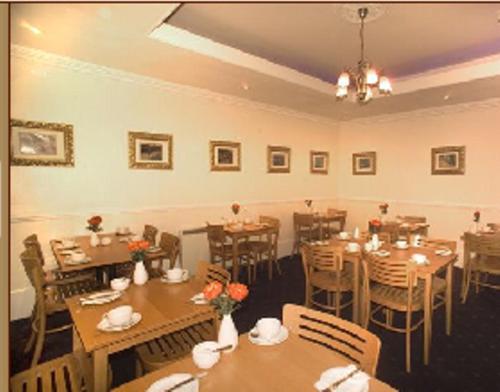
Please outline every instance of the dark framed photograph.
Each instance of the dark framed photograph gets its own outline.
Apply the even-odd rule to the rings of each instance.
[[[282,146],[267,146],[267,153],[268,173],[289,173],[290,171],[291,152],[290,148]]]
[[[329,156],[329,152],[319,151],[310,151],[310,172],[316,174],[328,174]]]
[[[173,169],[172,154],[172,136],[167,134],[140,132],[129,132],[129,168],[138,169]]]
[[[241,171],[241,143],[226,141],[210,141],[209,148],[210,148],[211,170],[214,171]]]
[[[74,166],[73,139],[73,126],[68,124],[27,121],[13,119],[10,121],[11,141],[11,164],[21,166],[65,166],[69,167]]]
[[[465,146],[447,146],[443,147],[431,148],[432,162],[431,171],[432,175],[460,175],[465,173]]]
[[[352,157],[352,165],[353,175],[376,175],[376,152],[362,152],[360,153],[354,153]]]

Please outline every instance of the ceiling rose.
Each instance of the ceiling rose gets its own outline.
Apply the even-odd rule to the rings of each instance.
[[[359,8],[366,8],[368,11],[367,15],[364,21],[366,23],[373,21],[379,18],[384,15],[386,11],[385,6],[381,4],[367,3],[356,3],[354,4],[345,4],[339,5],[339,12],[342,18],[347,21],[354,24],[360,24],[360,20],[358,12]]]

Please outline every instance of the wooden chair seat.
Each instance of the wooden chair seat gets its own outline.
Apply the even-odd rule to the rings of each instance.
[[[205,341],[215,339],[215,327],[209,322],[203,322],[152,340],[136,347],[136,351],[138,358],[136,371],[138,377],[143,375],[144,373],[152,371],[164,366],[169,362],[190,354],[194,346],[199,343]]]
[[[334,273],[327,271],[316,271],[311,273],[310,278],[310,283],[313,287],[329,291],[334,291],[337,289],[336,278]],[[340,278],[340,283],[338,286],[339,291],[345,292],[353,290],[353,275],[351,271],[343,271]]]

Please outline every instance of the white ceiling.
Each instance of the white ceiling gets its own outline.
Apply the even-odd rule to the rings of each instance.
[[[500,96],[500,68],[487,78],[443,82],[425,89],[378,99],[365,106],[335,102],[333,85],[330,93],[302,85],[234,63],[230,63],[190,50],[151,39],[147,36],[172,11],[172,4],[11,4],[12,43],[165,80],[337,120],[398,112]],[[341,67],[356,64],[359,48],[357,26],[341,18],[338,4],[186,4],[170,19],[173,25],[279,64],[299,71],[315,78],[329,88],[321,79],[333,80]],[[367,52],[371,60],[385,69],[387,74],[401,76],[500,52],[500,24],[495,20],[500,4],[429,4],[385,4],[385,15],[366,25]],[[43,33],[35,34],[20,25],[26,21]],[[394,90],[398,89],[398,80],[394,80]]]

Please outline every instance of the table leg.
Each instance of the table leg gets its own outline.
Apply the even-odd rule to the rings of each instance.
[[[273,274],[273,265],[274,261],[272,258],[272,250],[271,252],[272,244],[272,237],[270,233],[267,234],[268,249],[268,253],[267,258],[268,256],[268,276],[269,280],[272,280]]]
[[[432,275],[428,274],[425,278],[424,307],[424,364],[428,365],[429,361],[432,333]]]
[[[357,257],[353,264],[354,273],[353,280],[353,305],[352,318],[353,322],[359,324],[360,320],[359,321],[360,298],[360,263],[361,261],[359,257]]]
[[[79,351],[83,346],[79,335],[75,327],[73,327],[73,331],[72,335],[73,341],[73,352]]]
[[[238,245],[238,241],[237,237],[232,237],[232,278],[233,282],[238,282],[239,278],[239,272]]]
[[[102,348],[93,352],[94,384],[94,392],[106,392],[108,389],[108,353],[106,348]]]
[[[446,334],[449,335],[451,334],[452,311],[452,286],[453,278],[452,280],[453,272],[453,262],[450,263],[447,268],[446,279]]]

